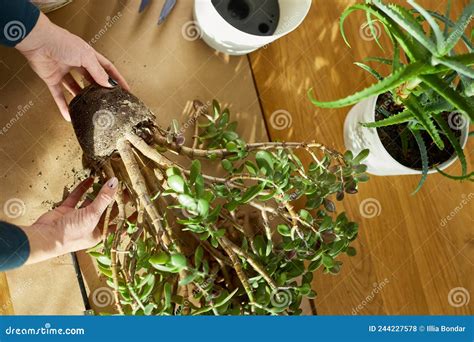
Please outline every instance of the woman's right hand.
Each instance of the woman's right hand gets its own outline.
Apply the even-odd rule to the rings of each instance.
[[[109,60],[95,50],[81,38],[52,23],[44,14],[40,13],[37,23],[31,32],[27,35],[25,39],[15,46],[27,59],[32,68],[47,85],[61,113],[66,120],[71,121],[66,100],[63,93],[62,85],[75,96],[81,89],[69,72],[74,69],[79,72],[90,82],[94,81],[105,88],[113,86],[109,82],[109,76],[116,81],[123,88],[129,91],[129,86],[123,77]]]

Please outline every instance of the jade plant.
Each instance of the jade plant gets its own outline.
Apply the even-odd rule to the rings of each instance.
[[[342,262],[335,258],[342,253],[354,256],[355,250],[350,244],[358,234],[358,225],[348,219],[343,212],[337,214],[335,201],[357,192],[358,183],[367,180],[366,167],[361,162],[367,155],[367,150],[354,157],[349,151],[343,155],[318,143],[280,142],[246,143],[236,131],[236,122],[231,122],[229,110],[222,107],[215,101],[208,105],[193,101],[190,120],[182,127],[174,120],[167,129],[158,126],[152,113],[139,99],[118,87],[110,89],[93,85],[85,89],[70,104],[72,122],[86,159],[101,181],[115,175],[121,182],[115,199],[119,215],[112,220],[112,206],[107,210],[103,226],[103,241],[89,251],[114,294],[116,312],[128,315],[256,315],[301,314],[301,300],[317,296],[312,288],[313,272],[319,268],[328,273],[338,273]],[[192,123],[196,125],[193,140],[187,144],[183,132]],[[310,159],[306,167],[301,157]]]
[[[340,29],[345,42],[349,45],[344,30],[344,22],[351,13],[360,10],[366,13],[367,24],[374,41],[381,47],[378,28],[382,26],[390,41],[393,53],[391,58],[371,57],[365,60],[376,65],[388,65],[391,72],[387,75],[382,75],[375,66],[362,63],[355,63],[372,74],[378,82],[359,92],[335,101],[324,102],[316,99],[310,88],[309,95],[313,104],[323,108],[336,108],[351,105],[373,96],[384,96],[389,101],[379,106],[378,110],[382,115],[380,120],[362,123],[363,126],[378,129],[395,125],[407,129],[400,129],[401,144],[406,154],[408,138],[415,140],[421,163],[422,175],[417,190],[421,187],[427,176],[429,168],[429,153],[449,147],[457,154],[462,166],[462,174],[457,176],[450,175],[438,169],[441,174],[453,179],[474,181],[474,172],[468,173],[466,159],[459,138],[455,133],[457,126],[467,126],[474,118],[474,70],[472,66],[474,62],[473,45],[469,34],[464,34],[474,14],[474,1],[470,1],[457,20],[453,22],[449,17],[451,4],[449,0],[446,12],[442,14],[424,9],[413,0],[406,1],[413,7],[409,9],[395,4],[387,4],[380,0],[368,0],[363,3],[348,7],[340,17]],[[397,110],[386,110],[394,105]],[[435,145],[431,152],[427,146]]]

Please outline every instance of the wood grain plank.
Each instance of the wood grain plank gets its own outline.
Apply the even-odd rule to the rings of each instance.
[[[469,295],[474,296],[474,246],[473,231],[474,187],[470,184],[454,182],[439,175],[432,175],[419,193],[414,196],[410,195],[418,181],[418,176],[390,177],[372,177],[369,183],[361,185],[360,192],[338,204],[338,209],[346,211],[349,217],[360,223],[360,233],[355,245],[359,253],[354,258],[342,257],[344,263],[340,276],[317,274],[313,284],[318,293],[317,302],[319,314],[474,314],[474,300],[459,306],[447,300],[452,289],[463,288]],[[338,19],[344,8],[357,1],[341,0],[333,1],[313,0],[312,8],[303,25],[289,35],[250,55],[253,72],[270,135],[272,140],[316,140],[340,150],[344,150],[342,125],[349,108],[335,109],[318,109],[309,102],[306,93],[312,86],[319,99],[329,100],[345,96],[373,83],[374,79],[352,63],[369,56],[389,56],[390,51],[381,51],[365,33],[364,16],[359,13],[348,19],[345,26],[352,49],[345,45],[339,31]],[[427,8],[443,11],[447,1],[427,1],[417,1]],[[453,1],[452,17],[457,16],[468,1]],[[372,203],[374,212],[369,211],[370,207],[361,207],[361,203]],[[448,170],[454,174],[460,170],[457,164]],[[471,141],[465,151],[469,155],[474,146]],[[287,115],[277,120],[281,111],[286,111]],[[442,220],[449,216],[453,218],[444,225]],[[472,168],[473,162],[471,157],[467,159]],[[381,41],[386,43],[386,37],[382,34]]]
[[[12,300],[11,300],[9,288],[7,279],[6,274],[2,272],[1,274],[0,272],[0,315],[10,315],[14,314]]]

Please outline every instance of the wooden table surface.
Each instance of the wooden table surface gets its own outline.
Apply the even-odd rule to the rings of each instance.
[[[360,192],[338,204],[338,210],[345,210],[351,219],[360,223],[359,237],[355,243],[358,253],[355,257],[341,257],[344,264],[340,274],[336,276],[319,273],[315,276],[314,286],[318,293],[317,302],[318,314],[474,314],[474,299],[469,301],[469,294],[474,295],[474,250],[473,227],[474,189],[470,184],[451,181],[439,175],[432,175],[417,196],[410,195],[418,181],[418,176],[392,177],[372,177],[369,183],[362,184]],[[349,108],[333,110],[315,108],[307,99],[306,92],[312,86],[320,99],[333,99],[346,95],[372,83],[372,79],[351,63],[369,56],[384,55],[372,42],[366,39],[361,28],[364,18],[357,15],[349,19],[346,26],[352,49],[344,44],[338,29],[338,17],[345,7],[356,1],[340,0],[314,0],[309,14],[302,26],[289,35],[250,55],[250,60],[260,101],[272,140],[316,140],[338,149],[343,150],[342,124]],[[0,273],[0,314],[12,313],[6,278]],[[445,2],[419,0],[421,4],[433,9],[442,9]],[[456,14],[469,0],[455,0],[453,10]],[[469,155],[474,147],[471,140],[465,151]],[[457,164],[447,170],[454,173],[460,170]],[[443,223],[449,215],[450,221]],[[472,168],[472,158],[468,159]]]
[[[474,185],[449,180],[440,175],[431,175],[420,192],[412,197],[419,176],[387,177],[372,177],[368,183],[361,184],[359,193],[338,204],[338,209],[345,210],[351,219],[360,223],[359,237],[355,243],[358,253],[355,257],[344,257],[341,273],[336,276],[317,273],[313,284],[318,294],[316,301],[319,314],[345,315],[356,314],[389,314],[404,315],[427,314],[474,314],[474,298],[468,301],[469,295],[474,297],[474,245],[473,232]],[[345,45],[338,29],[338,18],[345,8],[356,1],[342,0],[314,0],[309,15],[298,29],[287,36],[250,55],[257,88],[271,139],[291,141],[316,140],[340,150],[344,149],[343,138],[343,122],[349,108],[335,109],[318,109],[311,104],[306,95],[308,88],[313,87],[319,99],[330,100],[348,95],[373,83],[373,78],[352,63],[366,57],[388,55],[390,51],[384,53],[363,33],[365,17],[361,15],[350,16],[345,26],[352,49]],[[416,1],[428,8],[444,11],[446,1]],[[452,13],[458,15],[469,0],[455,0]],[[447,170],[451,173],[460,173],[458,163]],[[472,139],[465,151],[468,156],[474,148]],[[449,216],[453,218],[444,225],[442,220]],[[468,159],[472,169],[472,157]]]

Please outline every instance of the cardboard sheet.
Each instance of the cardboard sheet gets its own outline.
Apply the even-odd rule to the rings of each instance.
[[[93,47],[113,61],[131,85],[132,92],[143,100],[158,116],[157,121],[166,127],[173,117],[184,123],[186,119],[181,113],[187,101],[197,98],[204,102],[215,98],[229,105],[234,118],[238,120],[241,134],[247,141],[268,140],[247,57],[228,57],[217,54],[198,38],[192,22],[192,0],[179,1],[164,25],[156,26],[163,1],[153,1],[144,13],[138,14],[139,1],[98,1],[74,0],[71,4],[49,15],[52,21],[88,41]],[[30,224],[52,204],[62,199],[64,186],[71,186],[84,176],[81,167],[81,151],[70,125],[62,119],[46,87],[28,66],[24,58],[14,49],[0,48],[0,128],[4,128],[0,137],[0,208],[7,204],[19,210],[7,215],[0,209],[0,218],[18,224]],[[67,255],[38,264],[24,267],[7,273],[15,314],[82,314],[84,309],[70,256]],[[83,252],[79,256],[90,294],[103,285],[89,259]]]

